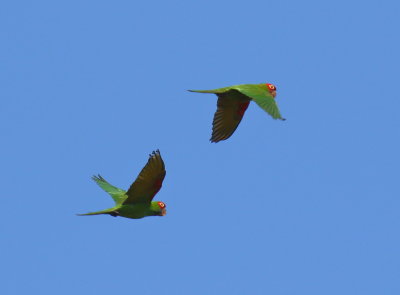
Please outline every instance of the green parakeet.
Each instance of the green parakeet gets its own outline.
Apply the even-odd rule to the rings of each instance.
[[[134,183],[130,187],[127,192],[108,183],[101,175],[91,177],[101,188],[111,195],[115,203],[114,207],[100,211],[83,214],[78,214],[79,216],[88,215],[108,214],[115,217],[118,216],[129,218],[137,219],[149,216],[166,216],[166,204],[160,201],[151,201],[162,187],[162,183],[166,174],[165,166],[159,151],[159,150],[151,152],[153,153],[149,155],[149,160],[138,176]]]
[[[247,108],[251,100],[255,101],[258,105],[275,119],[285,120],[281,115],[275,100],[276,92],[276,88],[273,84],[265,83],[260,84],[244,84],[210,90],[188,90],[192,92],[205,93],[213,93],[218,96],[217,109],[214,116],[213,123],[211,142],[217,142],[228,139],[234,132],[240,123]]]

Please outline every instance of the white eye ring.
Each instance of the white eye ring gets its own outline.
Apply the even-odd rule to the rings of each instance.
[[[275,90],[276,88],[274,85],[270,84],[268,84],[268,86],[271,90]]]

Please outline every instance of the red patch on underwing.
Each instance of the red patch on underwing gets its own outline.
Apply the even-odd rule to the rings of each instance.
[[[153,186],[155,189],[155,193],[154,191],[153,197],[158,193],[162,186],[162,184],[163,178],[160,178],[156,180]]]
[[[154,187],[160,189],[162,185],[162,181],[164,181],[160,178],[159,180],[158,178],[155,182]]]
[[[242,102],[244,103],[240,103],[239,106],[238,110],[237,112],[240,117],[242,117],[247,109],[249,105],[250,102]]]

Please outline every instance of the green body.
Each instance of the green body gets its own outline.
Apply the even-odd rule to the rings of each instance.
[[[154,201],[150,203],[126,204],[116,203],[114,207],[99,211],[92,212],[83,214],[78,214],[79,216],[92,215],[96,215],[107,214],[113,216],[119,216],[134,219],[139,219],[148,216],[162,216],[158,205],[158,201]],[[121,198],[126,199],[128,195],[120,195]]]
[[[281,115],[275,100],[276,88],[271,84],[263,83],[261,84],[244,84],[209,90],[190,90],[188,91],[202,93],[212,93],[218,96],[217,110],[214,116],[213,125],[213,133],[211,139],[212,142],[217,142],[229,138],[237,128],[247,108],[250,101],[254,101],[273,118],[276,119],[285,120]],[[268,84],[274,88],[274,89],[269,88]]]
[[[164,203],[159,201],[152,201],[153,198],[161,188],[166,173],[164,163],[158,150],[151,154],[147,163],[135,181],[127,191],[118,188],[112,185],[99,175],[92,178],[101,188],[111,195],[115,203],[115,206],[111,208],[99,211],[82,214],[77,214],[81,216],[86,215],[96,215],[107,214],[115,217],[118,216],[135,219],[142,218],[148,216],[164,216],[166,212]]]
[[[160,213],[159,207],[156,201],[150,203],[150,207],[146,204],[126,205],[122,205],[118,210],[120,216],[129,218],[136,219],[142,218],[148,216],[161,216]]]

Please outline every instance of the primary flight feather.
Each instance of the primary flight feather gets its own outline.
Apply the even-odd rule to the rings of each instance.
[[[237,128],[242,119],[244,114],[248,107],[250,101],[254,101],[271,116],[275,119],[285,120],[281,115],[275,100],[276,92],[276,88],[273,84],[267,83],[260,84],[244,84],[209,90],[189,90],[190,92],[207,93],[212,93],[218,95],[217,110],[214,115],[211,142],[217,142],[228,139],[234,132]]]
[[[111,195],[115,203],[115,206],[111,208],[99,211],[82,214],[78,214],[79,216],[88,215],[92,215],[107,214],[115,217],[118,216],[129,218],[137,219],[149,216],[166,216],[166,204],[160,201],[152,201],[154,197],[162,187],[162,183],[166,174],[165,166],[159,150],[150,153],[148,162],[142,170],[135,181],[127,191],[118,188],[112,185],[99,175],[91,177],[101,188]]]

